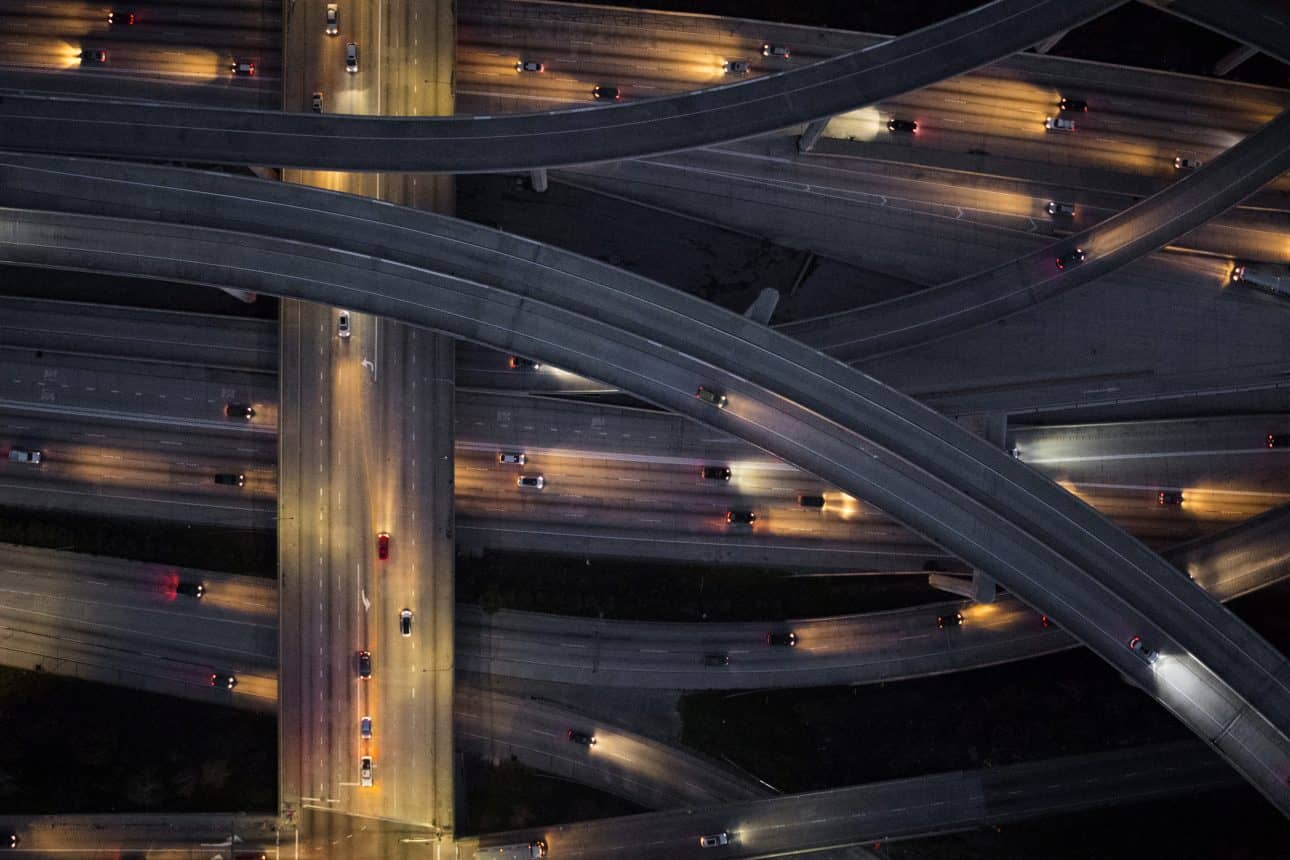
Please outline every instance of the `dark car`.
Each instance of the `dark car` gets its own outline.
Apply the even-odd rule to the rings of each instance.
[[[754,525],[756,518],[756,513],[749,510],[729,510],[727,513],[727,523],[733,525]]]
[[[592,95],[595,100],[612,100],[616,101],[621,100],[622,95],[619,86],[596,85],[593,89]]]
[[[1066,112],[1087,112],[1088,108],[1087,102],[1082,99],[1063,97],[1059,103],[1060,110]]]
[[[704,466],[701,471],[702,479],[709,480],[729,481],[731,477],[731,471],[729,467],[721,466]]]
[[[20,839],[18,834],[14,832],[5,832],[0,835],[0,846],[7,848],[16,848],[20,843]]]
[[[540,363],[523,357],[513,355],[509,357],[509,367],[512,369],[537,369],[541,367]]]
[[[256,413],[252,405],[248,404],[228,402],[226,405],[225,413],[227,417],[233,417],[249,419],[253,417]]]
[[[797,643],[797,637],[794,631],[773,631],[766,634],[765,640],[768,645],[786,647],[795,647]]]
[[[728,400],[725,394],[719,391],[704,386],[700,386],[696,391],[696,397],[718,408],[726,408]]]
[[[232,675],[213,673],[210,676],[210,686],[215,687],[220,687],[231,690],[236,686],[237,682],[236,678]]]
[[[540,62],[529,60],[520,60],[515,65],[516,72],[522,72],[543,73],[545,70],[545,65]]]
[[[1270,433],[1267,438],[1267,448],[1277,448],[1290,447],[1290,433]]]
[[[1184,496],[1182,492],[1176,491],[1159,491],[1157,499],[1158,506],[1181,506],[1184,500]]]
[[[766,43],[762,46],[762,55],[766,57],[779,57],[788,60],[791,56],[791,52],[789,46]]]
[[[1041,616],[1040,622],[1043,629],[1048,629],[1054,626],[1054,622],[1046,614]]]
[[[1056,266],[1060,271],[1083,262],[1086,258],[1086,252],[1081,248],[1077,248],[1056,258]]]
[[[133,26],[137,20],[134,12],[129,10],[112,10],[108,12],[107,21],[111,26]]]
[[[251,77],[255,75],[255,62],[243,59],[235,59],[230,66],[230,70],[233,75]]]
[[[569,728],[567,735],[568,740],[574,743],[586,746],[594,746],[597,742],[595,736]]]
[[[823,495],[815,494],[805,494],[798,497],[799,506],[804,508],[821,509],[825,506],[825,499]]]
[[[377,536],[378,559],[383,561],[389,559],[389,553],[390,535],[385,532],[380,532]]]
[[[1146,646],[1140,636],[1133,636],[1128,643],[1129,649],[1139,656],[1141,659],[1149,665],[1154,663],[1158,660],[1159,652]]]
[[[937,615],[937,626],[941,629],[960,626],[963,622],[964,618],[961,612],[957,612],[947,615]]]
[[[372,674],[372,661],[370,651],[364,650],[358,651],[358,669],[359,677],[363,679],[369,679]]]
[[[916,121],[892,118],[888,121],[887,128],[889,132],[909,133],[912,134],[917,132],[918,126]]]
[[[108,52],[104,49],[86,49],[81,51],[80,58],[83,64],[103,64],[107,62],[108,58]]]
[[[712,653],[704,655],[704,666],[724,667],[729,665],[729,656],[721,653]]]
[[[176,593],[185,595],[200,599],[205,595],[205,587],[203,582],[197,581],[180,581],[176,587]]]
[[[400,614],[400,627],[401,635],[405,637],[411,637],[412,625],[413,614],[410,609],[404,608]]]
[[[216,484],[240,487],[244,486],[245,480],[244,474],[240,473],[218,473],[213,477]]]

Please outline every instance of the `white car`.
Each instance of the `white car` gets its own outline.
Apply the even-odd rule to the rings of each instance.
[[[748,60],[740,59],[731,59],[724,62],[724,72],[728,74],[747,74],[750,70],[750,64]]]
[[[337,35],[339,31],[338,24],[338,4],[332,3],[326,5],[326,27],[325,31],[327,35],[332,36]]]
[[[726,830],[719,833],[707,835],[700,837],[699,844],[703,848],[727,846],[730,842],[729,834]]]
[[[347,338],[351,337],[350,318],[349,311],[343,310],[339,314],[337,328],[337,335],[341,338]]]
[[[526,461],[526,455],[521,452],[499,452],[498,457],[498,463],[503,464],[525,465]]]
[[[364,756],[360,758],[360,784],[365,787],[369,787],[373,785],[373,762],[371,756]]]
[[[351,42],[347,44],[345,56],[346,60],[346,71],[349,73],[356,73],[358,70],[358,47],[356,43]]]
[[[42,460],[42,454],[40,450],[33,450],[14,447],[9,450],[8,458],[10,461],[31,464],[40,464]]]
[[[314,113],[323,113],[323,92],[314,92],[312,95],[311,106]]]
[[[1202,166],[1203,162],[1197,159],[1179,156],[1174,159],[1174,167],[1178,170],[1195,170]]]
[[[1064,117],[1047,117],[1045,121],[1045,127],[1049,130],[1070,133],[1075,131],[1075,121]]]

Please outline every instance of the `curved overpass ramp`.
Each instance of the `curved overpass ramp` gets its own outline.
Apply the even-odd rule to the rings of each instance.
[[[0,149],[162,160],[325,169],[474,173],[567,165],[651,155],[744,138],[848,111],[976,68],[1016,52],[1121,5],[1128,0],[993,0],[971,11],[877,45],[785,73],[669,97],[615,106],[506,116],[425,118],[353,117],[125,103],[12,94],[0,98]]]
[[[750,442],[887,512],[966,562],[991,574],[1024,602],[1042,609],[1117,670],[1130,677],[1227,758],[1285,813],[1290,811],[1290,666],[1275,649],[1153,552],[1041,475],[932,410],[821,353],[720,308],[591,260],[444,217],[305,188],[164,168],[9,157],[0,191],[12,209],[0,239],[0,258],[12,263],[98,271],[276,294],[351,308],[459,336],[597,378]],[[1126,646],[1136,634],[1161,651],[1161,661],[1149,666]],[[701,384],[727,392],[730,407],[719,411],[694,397]],[[60,207],[92,215],[32,211]]]
[[[1088,229],[985,272],[888,301],[778,327],[779,331],[846,361],[856,361],[903,349],[1018,313],[1111,272],[1175,240],[1227,210],[1290,168],[1290,111],[1286,111],[1194,173],[1158,193]],[[1055,263],[1056,257],[1080,247],[1089,255],[1086,262],[1060,270]]]

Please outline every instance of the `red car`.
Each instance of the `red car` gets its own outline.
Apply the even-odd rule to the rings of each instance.
[[[390,537],[388,533],[384,532],[378,534],[377,538],[378,560],[387,560],[389,556],[389,547]]]

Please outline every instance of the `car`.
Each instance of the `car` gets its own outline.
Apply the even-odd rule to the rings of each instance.
[[[1014,444],[1009,451],[1010,455],[1015,459],[1022,460],[1022,454],[1018,445]]]
[[[236,687],[237,681],[235,677],[236,676],[218,673],[212,673],[209,677],[209,682],[211,687],[218,687],[230,690]]]
[[[377,534],[377,543],[378,559],[383,561],[388,560],[389,556],[390,536],[388,532],[382,532]]]
[[[1074,120],[1062,117],[1047,117],[1045,120],[1045,129],[1052,131],[1057,131],[1069,133],[1074,132],[1076,127]]]
[[[243,59],[235,59],[230,66],[231,73],[235,76],[242,76],[251,77],[255,75],[255,62]]]
[[[233,855],[233,860],[268,860],[268,856],[266,852],[251,851],[253,852],[238,852]]]
[[[323,92],[313,92],[311,99],[311,108],[314,113],[323,113]]]
[[[1204,162],[1194,158],[1188,158],[1179,156],[1174,159],[1174,168],[1177,170],[1194,170],[1200,168]]]
[[[38,465],[42,462],[42,451],[35,449],[26,449],[18,447],[11,447],[8,454],[9,461]]]
[[[226,404],[225,413],[227,417],[233,417],[249,419],[254,417],[256,413],[252,405],[248,404],[230,402]]]
[[[1063,97],[1059,103],[1059,109],[1064,112],[1087,112],[1088,108],[1087,102],[1082,99]]]
[[[729,59],[724,62],[723,67],[723,71],[727,74],[747,74],[750,70],[750,64],[748,60],[740,59]]]
[[[768,645],[780,647],[795,647],[797,643],[797,637],[794,631],[773,631],[766,634],[765,640]]]
[[[114,10],[108,12],[107,19],[107,23],[112,26],[133,26],[136,22],[136,17],[134,12],[130,10]]]
[[[369,787],[373,785],[373,760],[371,756],[362,756],[360,759],[360,784],[364,787]]]
[[[108,58],[108,52],[104,49],[83,49],[79,55],[82,64],[103,64],[107,62]]]
[[[176,593],[185,595],[200,599],[205,595],[205,586],[203,582],[197,581],[180,581],[176,586]]]
[[[1059,217],[1057,216],[1073,217],[1075,214],[1075,204],[1063,203],[1055,201],[1049,201],[1046,206],[1046,210],[1050,216]]]
[[[332,3],[328,3],[325,9],[325,33],[330,36],[334,36],[338,35],[339,29],[339,17],[338,4]]]
[[[696,397],[718,408],[726,408],[728,400],[725,394],[719,391],[702,386],[699,386],[696,392]]]
[[[1040,619],[1041,625],[1043,629],[1048,629],[1053,626],[1053,623],[1047,614],[1043,614]]]
[[[1058,269],[1063,270],[1083,262],[1086,258],[1086,252],[1081,248],[1077,248],[1056,258],[1055,262]]]
[[[524,465],[526,462],[526,455],[521,452],[499,452],[498,457],[498,463],[503,464]]]
[[[705,655],[703,661],[705,666],[718,667],[723,667],[728,666],[730,661],[728,655],[723,653],[710,653]]]
[[[349,73],[357,73],[358,69],[358,47],[355,42],[351,42],[346,45],[345,56],[346,71]]]
[[[348,311],[343,310],[338,314],[337,331],[338,338],[349,338],[351,334],[350,315]]]
[[[245,483],[245,476],[241,473],[216,473],[213,480],[216,484],[240,487],[243,487]]]
[[[541,364],[533,360],[518,356],[510,355],[508,363],[510,368],[516,370],[533,370],[540,369]]]
[[[723,466],[705,466],[701,468],[701,479],[708,480],[729,481],[731,477],[731,471],[729,467]]]
[[[360,720],[360,737],[363,739],[372,739],[372,720],[371,716],[363,716]]]
[[[590,734],[578,731],[570,728],[567,732],[567,739],[572,742],[580,745],[589,746],[594,746],[597,742],[595,736]]]
[[[912,134],[917,132],[918,125],[916,121],[892,118],[887,123],[887,128],[889,132],[909,133]]]
[[[360,678],[365,680],[370,679],[372,672],[372,660],[370,651],[365,650],[357,651],[358,673]]]
[[[593,89],[592,94],[594,99],[599,100],[608,100],[619,101],[622,97],[620,88],[616,86],[602,85],[596,85]]]
[[[19,846],[20,842],[20,836],[15,832],[7,831],[0,835],[0,846],[8,848],[15,848]]]
[[[1139,656],[1141,659],[1149,665],[1155,663],[1159,656],[1158,651],[1150,648],[1145,645],[1141,637],[1135,635],[1129,640],[1128,645],[1129,649]]]
[[[1267,437],[1267,446],[1269,449],[1290,447],[1290,433],[1270,433]]]
[[[1159,491],[1157,498],[1157,502],[1159,506],[1181,506],[1184,500],[1184,496],[1182,492],[1178,491]]]
[[[701,836],[699,840],[700,847],[705,848],[725,846],[729,844],[730,838],[727,831],[723,831],[718,833]]]
[[[746,525],[751,526],[755,523],[756,515],[755,511],[745,510],[732,510],[727,511],[727,524],[734,525]]]
[[[762,45],[762,55],[765,57],[779,57],[785,59],[791,58],[791,52],[789,46],[768,43]]]
[[[956,627],[962,625],[964,617],[961,612],[945,615],[937,615],[937,625],[939,629],[944,629],[948,627]]]
[[[545,483],[543,475],[523,475],[518,477],[516,485],[520,488],[528,488],[540,490],[544,488]]]
[[[545,64],[536,61],[528,60],[520,60],[515,65],[515,71],[520,72],[542,73],[545,72]]]
[[[405,637],[411,637],[412,625],[413,614],[410,609],[404,608],[400,613],[399,620],[401,635]]]
[[[798,496],[799,507],[815,509],[822,509],[825,505],[825,499],[823,495],[815,494],[806,494]]]

